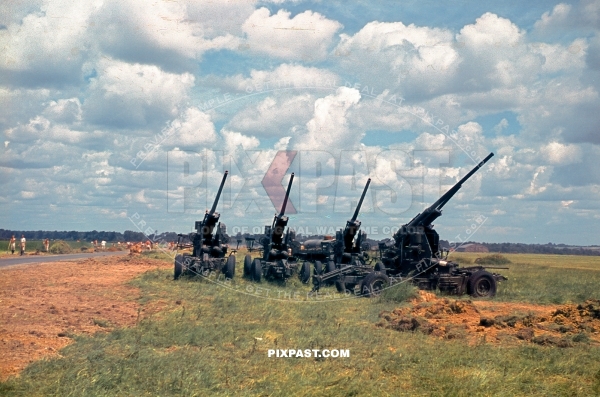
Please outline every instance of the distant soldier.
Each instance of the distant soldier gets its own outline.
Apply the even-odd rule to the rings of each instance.
[[[9,249],[11,250],[11,254],[14,254],[16,243],[16,239],[14,235],[12,235],[12,236],[9,243]]]
[[[26,239],[23,234],[20,242],[21,250],[20,255],[24,255],[26,246]]]
[[[45,251],[48,252],[49,252],[49,240],[50,239],[46,238],[43,243],[44,243]]]

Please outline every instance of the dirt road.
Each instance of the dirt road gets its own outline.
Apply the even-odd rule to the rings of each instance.
[[[43,263],[84,259],[108,256],[120,256],[127,255],[129,251],[119,251],[111,252],[107,251],[105,252],[70,254],[58,255],[46,255],[40,256],[32,255],[9,257],[0,258],[0,268],[8,266],[26,264]]]

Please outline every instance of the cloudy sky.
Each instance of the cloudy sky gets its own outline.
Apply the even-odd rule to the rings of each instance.
[[[443,239],[500,242],[598,244],[600,232],[600,115],[600,0],[576,2],[540,1],[524,7],[521,2],[401,2],[280,1],[118,1],[14,0],[0,6],[0,144],[1,228],[24,230],[151,230],[188,232],[210,204],[225,169],[230,172],[219,211],[230,232],[269,224],[276,209],[264,187],[278,184],[282,174],[295,173],[290,224],[303,231],[342,226],[349,217],[368,177],[373,178],[360,219],[373,238],[388,238],[390,229],[407,222],[492,151],[496,155],[464,185],[435,224]],[[275,180],[262,181],[270,168]]]

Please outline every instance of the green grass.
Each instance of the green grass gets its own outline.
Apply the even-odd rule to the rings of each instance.
[[[30,253],[38,250],[43,252],[44,250],[43,240],[27,240],[26,245],[26,252]],[[65,241],[71,248],[75,252],[80,252],[82,247],[92,248],[92,244],[88,242]],[[0,254],[6,253],[9,245],[9,241],[5,240],[0,240]],[[20,236],[17,240],[15,247],[15,255],[20,249]],[[50,246],[51,246],[59,240],[50,240]]]
[[[417,295],[418,288],[408,282],[405,282],[394,285],[393,287],[384,290],[381,295],[381,300],[385,302],[394,302],[399,303],[408,301],[412,298],[416,297]]]
[[[37,250],[43,251],[43,242],[40,240],[28,240],[26,243],[26,252],[34,252]],[[0,254],[6,253],[8,249],[9,241],[5,240],[0,241]],[[15,254],[20,251],[20,238],[18,238],[15,245]]]
[[[510,268],[508,270],[502,269],[488,269],[506,276],[510,280],[500,283],[498,289],[497,300],[510,301],[520,301],[544,304],[554,304],[582,302],[586,299],[600,299],[600,257],[594,256],[550,255],[536,254],[502,254],[513,263],[498,266]],[[474,253],[452,254],[449,258],[467,266],[472,266],[475,259],[479,257],[484,257],[488,254]]]
[[[62,357],[33,363],[17,378],[0,384],[0,394],[15,396],[226,396],[230,395],[265,396],[360,396],[366,395],[491,396],[536,395],[541,396],[588,396],[600,393],[600,348],[584,344],[565,349],[537,346],[498,347],[487,344],[471,346],[460,340],[439,340],[420,333],[403,333],[375,326],[380,312],[393,309],[399,303],[365,298],[312,303],[270,300],[240,292],[257,286],[240,278],[242,262],[238,260],[237,275],[228,289],[200,278],[185,278],[174,283],[171,270],[153,270],[131,282],[142,290],[141,304],[159,300],[167,303],[165,310],[143,320],[135,327],[92,337],[76,336],[76,342],[60,351]],[[570,268],[561,269],[551,258],[509,256],[512,276],[517,279],[501,284],[499,298],[505,300],[544,300],[550,295],[541,292],[544,281],[556,286],[561,301],[581,293],[581,281],[570,277],[555,285],[548,271],[562,271],[586,266],[586,277],[594,276],[600,261],[570,260]],[[267,358],[267,349],[349,349],[352,357],[335,359],[293,358]],[[289,286],[261,283],[262,288],[307,291],[311,287],[293,282]],[[529,284],[519,277],[533,274],[539,278],[540,287],[529,288],[536,293],[523,292],[522,287]],[[401,300],[410,290],[391,294]]]
[[[174,259],[174,254],[168,251],[164,250],[152,250],[150,251],[143,251],[141,254],[142,256],[147,257],[151,259],[156,259],[163,260],[168,262],[172,262],[173,257]]]

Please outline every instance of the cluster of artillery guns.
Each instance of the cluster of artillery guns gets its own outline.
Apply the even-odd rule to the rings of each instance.
[[[387,287],[401,281],[409,281],[422,289],[437,290],[456,295],[468,294],[474,297],[493,297],[496,293],[498,282],[507,278],[499,274],[491,273],[482,266],[460,267],[458,263],[448,260],[449,251],[440,246],[439,236],[432,223],[442,214],[442,208],[461,188],[463,184],[492,157],[492,152],[434,203],[403,226],[389,239],[379,243],[378,254],[369,255],[370,245],[366,242],[367,234],[360,230],[361,224],[358,216],[372,179],[368,179],[353,215],[346,223],[345,228],[336,232],[336,236],[297,242],[294,231],[288,227],[289,219],[285,213],[294,177],[292,172],[280,212],[276,214],[271,225],[265,227],[265,234],[260,240],[259,257],[252,258],[251,252],[244,257],[243,276],[258,283],[263,279],[285,281],[296,274],[303,283],[309,283],[312,274],[313,292],[326,285],[334,285],[340,293],[375,296]],[[219,215],[215,210],[228,174],[226,170],[211,210],[206,212],[204,219],[195,223],[196,231],[188,235],[179,235],[178,247],[183,247],[191,242],[192,254],[177,255],[175,259],[175,279],[185,274],[207,274],[211,272],[221,272],[228,278],[233,278],[235,273],[235,250],[229,250],[225,224],[219,223]]]

